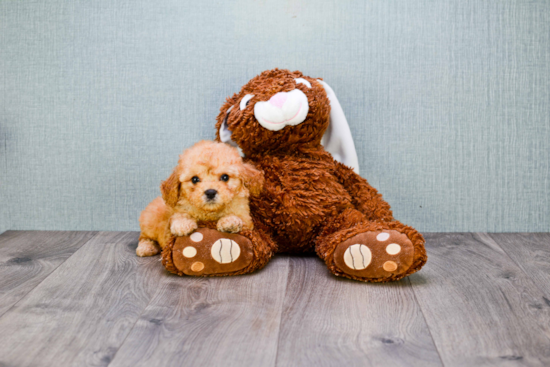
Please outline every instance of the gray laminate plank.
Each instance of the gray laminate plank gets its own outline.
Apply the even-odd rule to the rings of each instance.
[[[290,273],[285,300],[279,342],[277,366],[438,366],[442,364],[408,280],[383,284],[365,283],[338,278],[330,274],[322,261],[315,257],[306,258],[292,257],[290,263]]]
[[[102,232],[90,240],[61,265],[45,280],[9,310],[0,320],[0,366],[98,366],[107,365],[124,340],[156,290],[160,278],[167,274],[156,258],[138,258],[135,253],[138,237],[138,232]]]
[[[288,257],[276,257],[263,270],[245,276],[201,278],[171,276],[163,278],[159,286],[159,290],[114,358],[110,367],[123,366],[263,366],[273,366],[275,362],[280,319],[288,272]]]
[[[61,264],[96,234],[96,232],[64,232],[42,231],[8,231],[0,235],[0,317],[22,298],[39,284]]]
[[[537,286],[542,290],[545,295],[540,303],[541,307],[545,305],[550,307],[550,233],[497,233],[488,235],[494,239],[524,272],[533,279]]]
[[[410,280],[444,364],[450,366],[523,365],[536,366],[550,366],[550,307],[540,307],[542,294],[533,282],[487,234],[456,234],[427,234],[426,238],[429,259],[422,271],[411,276]]]

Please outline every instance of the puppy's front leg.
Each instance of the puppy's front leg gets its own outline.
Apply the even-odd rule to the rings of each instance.
[[[219,219],[217,223],[217,229],[222,232],[237,233],[241,231],[244,223],[242,219],[235,215],[229,215]]]
[[[194,220],[188,215],[184,213],[176,213],[171,216],[170,221],[170,230],[173,235],[178,236],[186,236],[190,234],[198,228],[196,221]]]

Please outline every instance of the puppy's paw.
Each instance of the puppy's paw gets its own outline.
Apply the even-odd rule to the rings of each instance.
[[[243,226],[243,222],[242,219],[237,216],[233,215],[229,215],[222,218],[218,220],[217,224],[217,228],[219,232],[237,233],[241,231]]]
[[[140,240],[137,248],[136,249],[136,254],[141,257],[153,256],[159,253],[160,249],[159,245],[155,242],[151,240],[147,239],[143,239],[141,240]]]
[[[186,236],[190,234],[198,228],[197,223],[193,220],[186,218],[174,218],[171,220],[170,229],[171,233],[176,236]]]

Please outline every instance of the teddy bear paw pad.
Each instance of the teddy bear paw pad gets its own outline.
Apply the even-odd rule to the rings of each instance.
[[[252,242],[247,238],[241,235],[220,232],[216,230],[204,228],[200,228],[189,236],[178,237],[174,245],[172,257],[175,267],[185,274],[199,276],[203,275],[226,274],[233,273],[246,267],[252,262],[253,256]]]
[[[358,277],[365,278],[383,278],[404,273],[409,269],[413,262],[414,252],[414,248],[411,242],[406,235],[394,230],[383,230],[381,231],[372,231],[358,234],[339,244],[334,253],[334,262],[337,267],[345,273]]]

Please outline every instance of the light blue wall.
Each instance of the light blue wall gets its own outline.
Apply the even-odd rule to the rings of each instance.
[[[224,99],[261,71],[276,67],[298,69],[313,77],[323,77],[337,93],[354,133],[363,175],[384,194],[399,219],[424,231],[550,231],[550,1],[457,0],[453,1],[312,1],[203,1],[159,0],[51,1],[0,0],[0,229],[138,230],[138,213],[157,195],[159,182],[168,176],[183,148],[198,140],[213,137],[214,119]]]

